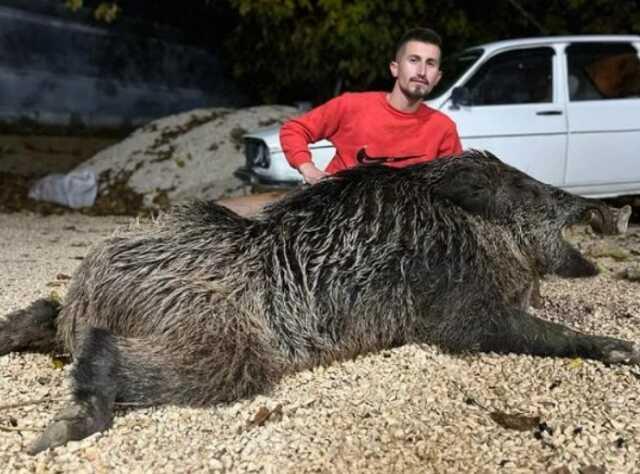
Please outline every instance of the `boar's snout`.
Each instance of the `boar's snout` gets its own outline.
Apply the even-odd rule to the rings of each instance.
[[[603,206],[595,208],[589,210],[589,223],[594,230],[599,233],[612,235],[615,234],[623,234],[627,231],[629,219],[632,212],[631,206],[627,205],[619,209],[610,207],[603,205]]]

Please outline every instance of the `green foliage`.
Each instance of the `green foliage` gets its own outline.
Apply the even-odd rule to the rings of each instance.
[[[73,12],[75,12],[79,10],[83,5],[83,0],[66,0],[65,3],[65,7]]]
[[[436,12],[444,8],[448,2],[442,1],[358,0],[354,1],[332,0],[293,0],[275,1],[229,0],[242,18],[227,44],[227,58],[233,62],[233,75],[256,88],[258,98],[266,101],[326,98],[332,96],[338,83],[351,90],[363,89],[389,78],[388,65],[392,58],[394,43],[408,26],[429,24],[427,19],[436,16]],[[459,13],[449,28],[464,27],[464,13]]]
[[[337,90],[359,90],[391,87],[388,63],[392,58],[395,41],[411,26],[425,26],[434,28],[443,36],[445,53],[478,43],[513,37],[534,36],[543,34],[636,33],[640,31],[640,0],[617,2],[609,0],[497,0],[490,2],[471,2],[455,0],[226,0],[239,16],[238,24],[226,43],[226,60],[231,66],[234,76],[254,95],[254,99],[266,102],[304,100],[322,101],[334,95]]]
[[[630,0],[619,2],[608,0],[551,0],[547,0],[548,7],[544,16],[545,21],[556,26],[551,31],[557,34],[563,33],[574,34],[640,34],[640,3],[636,0]]]
[[[267,102],[309,99],[318,102],[327,99],[341,90],[359,90],[390,87],[391,81],[388,66],[393,57],[395,43],[405,30],[417,26],[426,26],[436,29],[445,39],[444,49],[450,51],[473,41],[489,41],[504,28],[487,28],[488,23],[514,24],[511,10],[507,15],[493,14],[490,22],[472,20],[487,15],[486,6],[454,7],[460,3],[453,0],[320,0],[316,1],[302,0],[227,0],[241,17],[238,25],[226,44],[226,59],[231,62],[234,76],[254,92],[254,99]]]
[[[120,9],[117,3],[101,2],[94,11],[94,18],[99,21],[102,21],[107,23],[111,23],[116,20],[120,12]]]
[[[113,2],[100,2],[93,11],[93,15],[95,20],[107,23],[111,23],[115,21],[120,14],[120,8],[114,0]],[[86,6],[83,0],[65,0],[64,4],[66,8],[73,12],[76,12]]]

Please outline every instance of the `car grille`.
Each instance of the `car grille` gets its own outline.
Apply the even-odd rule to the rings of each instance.
[[[245,155],[247,167],[249,169],[256,167],[264,168],[268,168],[270,164],[270,158],[269,151],[265,143],[261,140],[253,138],[246,138],[244,142],[245,144]]]

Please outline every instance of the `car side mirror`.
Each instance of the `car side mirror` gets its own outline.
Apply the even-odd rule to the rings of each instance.
[[[466,87],[461,86],[453,88],[451,92],[450,100],[453,109],[458,109],[462,106],[466,106],[471,105],[470,92]]]

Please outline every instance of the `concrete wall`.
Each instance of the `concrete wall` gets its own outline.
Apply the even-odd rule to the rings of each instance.
[[[224,74],[216,53],[127,33],[113,33],[105,28],[90,26],[72,20],[0,4],[0,122],[13,122],[26,117],[39,123],[62,125],[80,123],[90,126],[117,126],[143,123],[151,119],[199,107],[243,105],[245,99]]]

